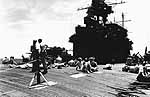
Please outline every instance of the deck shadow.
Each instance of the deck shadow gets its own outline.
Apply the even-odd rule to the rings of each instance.
[[[114,96],[119,97],[141,97],[138,95],[146,95],[146,93],[142,92],[144,91],[139,90],[135,87],[129,85],[129,87],[127,88],[120,87],[106,86],[112,89],[116,89],[114,90],[118,93]]]

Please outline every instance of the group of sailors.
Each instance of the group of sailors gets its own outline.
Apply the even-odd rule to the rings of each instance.
[[[33,52],[31,54],[31,60],[35,60],[37,61],[33,62],[32,69],[31,73],[32,72],[35,72],[37,69],[37,65],[42,64],[44,69],[43,74],[46,74],[47,72],[48,67],[52,67],[51,65],[53,64],[50,64],[50,66],[47,66],[46,59],[47,55],[46,57],[46,50],[48,46],[47,45],[43,45],[42,43],[42,39],[37,39],[39,40],[33,40],[33,45],[31,46],[31,50],[29,51]],[[94,57],[85,58],[84,60],[80,57],[75,61],[73,61],[76,67],[76,70],[84,72],[89,73],[93,72],[98,71],[98,67],[97,62],[96,62]],[[69,67],[69,63],[70,62],[66,63]],[[61,61],[63,60],[59,60],[59,62],[57,63],[61,63],[60,61]],[[63,65],[59,65],[59,68],[61,66]],[[40,62],[38,61],[37,60],[39,60],[40,58]],[[58,64],[57,64],[53,63],[56,65],[58,65]],[[60,56],[59,59],[61,58]]]
[[[55,62],[52,62],[52,60],[50,60],[51,62],[48,63],[47,57],[47,53],[46,50],[48,46],[42,43],[42,39],[37,39],[39,40],[33,40],[33,43],[30,48],[31,53],[29,54],[31,54],[29,60],[30,63],[29,64],[31,63],[32,67],[31,65],[32,68],[30,72],[34,72],[33,73],[37,71],[37,70],[41,70],[40,69],[41,64],[43,68],[43,74],[46,74],[48,69],[51,68],[55,67],[60,68],[62,66],[72,66],[72,64],[74,64],[73,66],[75,66],[76,70],[79,71],[83,72],[90,73],[97,71],[98,71],[98,65],[96,61],[95,62],[95,57],[84,58],[84,59],[81,57],[76,58],[75,60],[71,60],[67,62],[62,62],[62,58],[59,56],[54,60],[53,61]],[[9,64],[11,64],[11,67],[19,67],[17,63],[16,61],[15,63],[14,57],[11,57],[9,61]],[[5,58],[7,62],[9,60]],[[25,68],[26,66],[24,66],[22,67]],[[28,67],[29,67],[31,66],[27,66]]]
[[[9,58],[5,57],[2,61],[2,64],[12,64],[16,65],[18,63],[14,60],[14,56],[12,56]]]
[[[83,71],[81,72],[91,73],[97,71],[98,71],[98,67],[97,62],[96,62],[94,57],[85,58],[84,60],[80,57],[79,57],[76,62],[75,64],[77,72],[78,71]]]

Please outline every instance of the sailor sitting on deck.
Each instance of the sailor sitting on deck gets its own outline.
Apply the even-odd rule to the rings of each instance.
[[[145,67],[143,65],[139,65],[139,73],[136,79],[138,80],[136,81],[143,82],[150,82],[150,76],[147,71]]]
[[[75,64],[76,66],[76,70],[78,71],[82,71],[83,70],[83,66],[84,62],[81,57],[79,57],[77,63]]]
[[[12,57],[11,55],[10,60],[8,63],[10,68],[15,68],[17,66],[17,62],[15,61],[13,55]]]
[[[87,73],[91,73],[92,72],[91,67],[91,65],[88,59],[89,58],[85,58],[82,71]]]
[[[90,68],[90,72],[93,72],[98,71],[98,67],[97,62],[96,62],[94,57],[90,57],[89,60],[89,62],[90,66],[89,64]]]

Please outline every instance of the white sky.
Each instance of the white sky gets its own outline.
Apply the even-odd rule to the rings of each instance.
[[[77,12],[77,8],[85,7],[89,5],[91,1],[92,0],[0,0],[0,42],[1,46],[0,51],[0,57],[6,57],[4,56],[11,57],[9,56],[21,57],[21,55],[27,53],[25,52],[29,52],[30,46],[32,44],[32,40],[35,39],[42,38],[44,43],[48,44],[50,46],[59,46],[64,47],[67,49],[72,49],[72,44],[68,42],[70,36],[75,33],[75,27],[79,24],[83,25],[83,17],[86,16],[86,10],[78,11]],[[150,15],[148,11],[150,8],[149,3],[150,5],[150,0],[144,0],[143,2],[135,0],[125,0],[128,2],[125,4],[117,5],[113,7],[113,9],[115,13],[111,15],[110,14],[110,19],[114,17],[115,16],[116,17],[116,21],[121,21],[121,13],[124,12],[125,14],[125,19],[129,19],[133,21],[125,23],[125,27],[127,28],[129,32],[133,33],[129,33],[129,37],[134,43],[132,52],[140,52],[142,55],[146,46],[148,46],[148,50],[150,50],[150,42],[149,40],[150,36],[149,31],[150,33],[149,25],[150,19]],[[121,0],[106,0],[109,1],[114,2],[118,2]]]

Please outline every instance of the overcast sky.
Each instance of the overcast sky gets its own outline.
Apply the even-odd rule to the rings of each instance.
[[[1,46],[0,51],[0,57],[6,57],[4,56],[11,57],[9,56],[21,57],[22,54],[24,54],[30,50],[30,45],[32,44],[32,40],[35,39],[42,38],[44,43],[48,44],[50,46],[59,46],[64,47],[67,49],[72,49],[72,44],[68,42],[70,36],[75,33],[75,26],[79,24],[83,25],[83,17],[86,16],[86,10],[78,11],[76,10],[79,8],[88,6],[91,2],[91,0],[0,0],[0,42]],[[143,1],[143,2],[135,0],[127,0],[125,1],[128,3],[119,5],[113,6],[114,14],[110,15],[109,19],[110,18],[113,22],[113,17],[115,17],[117,21],[121,21],[121,14],[123,11],[125,15],[125,19],[133,21],[125,23],[125,28],[127,28],[130,33],[129,32],[129,37],[134,43],[132,52],[141,52],[142,55],[146,46],[148,46],[148,50],[150,50],[150,40],[149,42],[150,36],[150,28],[149,30],[150,15],[148,11],[149,7],[150,1],[146,0]],[[114,2],[118,2],[121,0],[106,0],[109,1]]]

